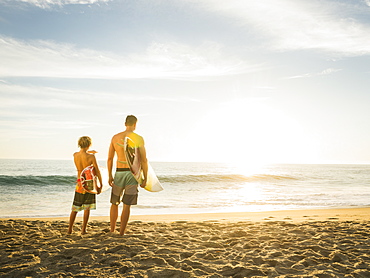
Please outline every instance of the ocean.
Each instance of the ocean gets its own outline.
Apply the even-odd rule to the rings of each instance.
[[[349,207],[370,206],[370,165],[311,165],[294,164],[269,165],[261,167],[247,167],[216,163],[207,163],[153,162],[151,164],[163,186],[166,190],[156,193],[148,192],[140,188],[138,205],[131,208],[131,215],[206,213],[215,212],[244,212],[297,209]],[[29,217],[68,217],[70,212],[75,189],[76,171],[72,160],[32,160],[0,159],[0,218]],[[110,189],[97,196],[97,209],[91,212],[91,216],[108,216],[110,207]],[[105,161],[99,161],[99,166],[106,167]]]

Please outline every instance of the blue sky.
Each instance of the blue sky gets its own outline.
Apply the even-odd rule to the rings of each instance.
[[[123,129],[125,116],[132,113],[139,118],[137,132],[145,137],[150,161],[230,161],[248,164],[271,163],[370,163],[370,130],[368,122],[370,118],[370,1],[301,1],[275,0],[257,1],[185,0],[181,1],[67,0],[0,0],[0,158],[25,158],[70,159],[77,146],[78,137],[85,135],[91,135],[98,159],[106,159],[110,137]]]

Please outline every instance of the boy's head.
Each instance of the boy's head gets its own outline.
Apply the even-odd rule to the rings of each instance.
[[[78,145],[81,149],[85,148],[89,148],[91,146],[92,142],[91,138],[87,136],[82,136],[84,137],[80,137],[78,141]]]
[[[132,115],[129,115],[126,117],[125,126],[133,126],[137,123],[137,119],[136,117]]]

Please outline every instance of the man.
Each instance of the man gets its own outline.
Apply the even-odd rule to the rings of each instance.
[[[144,178],[140,186],[144,188],[146,184],[147,177],[148,165],[144,143],[144,139],[134,132],[136,128],[137,118],[132,115],[126,117],[125,125],[126,130],[113,136],[110,145],[107,164],[109,177],[109,183],[112,187],[110,217],[111,232],[115,231],[116,224],[118,216],[118,207],[121,201],[123,202],[123,208],[121,216],[120,235],[124,235],[129,218],[131,205],[136,205],[138,196],[138,184],[130,170],[127,162],[123,146],[125,138],[128,137],[135,143],[135,146],[140,150],[141,164]],[[112,174],[113,160],[116,153],[117,154],[116,169],[114,179]],[[122,200],[121,200],[122,192],[123,194]]]

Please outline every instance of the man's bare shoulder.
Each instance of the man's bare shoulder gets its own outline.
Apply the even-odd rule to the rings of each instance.
[[[139,147],[144,145],[144,138],[136,133],[132,132],[129,137],[134,141],[137,146],[139,146]]]
[[[115,143],[120,142],[124,139],[124,135],[123,132],[116,134],[112,136],[111,143],[112,144],[117,144]]]
[[[121,132],[119,133],[118,133],[114,135],[113,134],[112,141],[121,140],[119,139],[124,139],[126,136],[126,132]]]
[[[124,140],[127,135],[126,134],[128,133],[124,132],[120,132],[120,133],[114,135],[111,140],[111,147],[112,147],[117,151],[118,151],[120,146],[121,148],[124,144]]]
[[[142,139],[143,137],[138,134],[134,132],[131,132],[129,136],[131,137],[140,138]]]

